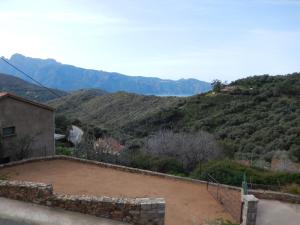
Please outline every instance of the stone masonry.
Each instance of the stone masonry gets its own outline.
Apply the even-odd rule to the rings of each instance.
[[[52,185],[40,183],[0,180],[0,196],[3,197],[44,205],[52,207],[56,207],[64,209],[111,219],[126,222],[137,225],[164,225],[165,209],[165,201],[161,198],[119,198],[103,197],[85,196],[65,195],[54,193]]]

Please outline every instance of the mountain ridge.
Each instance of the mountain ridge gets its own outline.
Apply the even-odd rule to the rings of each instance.
[[[66,91],[72,91],[82,89],[98,88],[108,92],[115,92],[122,91],[150,95],[192,95],[208,91],[212,88],[210,83],[191,78],[190,79],[170,80],[166,80],[154,77],[130,76],[115,72],[107,72],[102,70],[86,69],[70,65],[60,63],[53,59],[42,59],[26,57],[20,54],[13,54],[8,61],[26,72],[46,86]],[[7,65],[3,62],[0,62],[0,72],[14,75],[22,78],[19,73]],[[30,81],[26,77],[25,80]]]
[[[47,90],[37,85],[30,83],[12,75],[4,74],[0,73],[0,92],[9,92],[34,101],[43,102],[47,101],[52,100],[58,97],[51,93]],[[67,92],[55,89],[51,89],[51,91],[55,92],[58,96],[63,96],[67,95]]]

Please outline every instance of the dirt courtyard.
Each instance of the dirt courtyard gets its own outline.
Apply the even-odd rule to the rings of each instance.
[[[231,216],[225,212],[223,208],[206,190],[206,185],[196,184],[164,178],[138,174],[121,171],[109,168],[103,168],[95,165],[66,160],[52,160],[48,161],[32,162],[21,165],[0,169],[0,175],[7,175],[10,180],[19,180],[26,181],[41,182],[53,185],[55,192],[59,193],[79,195],[89,195],[119,197],[163,197],[166,201],[166,225],[199,225],[208,220],[221,218],[232,220]]]

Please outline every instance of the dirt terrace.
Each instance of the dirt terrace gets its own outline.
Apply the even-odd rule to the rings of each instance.
[[[53,160],[49,161],[32,162],[12,167],[6,168],[0,170],[0,175],[8,175],[10,180],[17,180],[39,182],[53,184],[54,191],[58,193],[81,195],[89,195],[119,197],[163,197],[166,201],[166,225],[199,225],[209,219],[223,218],[232,220],[231,216],[225,212],[223,208],[206,190],[206,185],[196,184],[189,182],[175,180],[164,178],[126,172],[108,168],[104,168],[94,165],[74,161],[62,160]]]

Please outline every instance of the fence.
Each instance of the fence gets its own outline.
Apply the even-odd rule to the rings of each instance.
[[[233,188],[229,186],[223,185],[219,182],[212,176],[209,173],[207,176],[207,190],[212,196],[217,201],[222,205],[223,205],[224,209],[232,216],[235,221],[235,222],[240,223],[242,219],[242,207],[241,194],[240,190],[236,189],[233,189]]]

